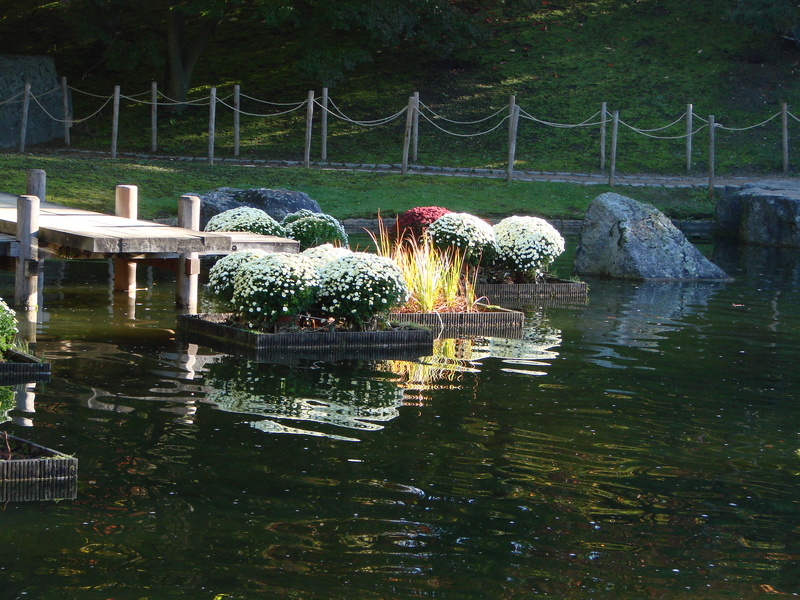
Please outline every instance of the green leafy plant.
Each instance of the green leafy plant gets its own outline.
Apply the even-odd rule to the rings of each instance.
[[[282,222],[286,232],[286,236],[299,242],[301,250],[328,243],[344,247],[348,241],[348,236],[340,222],[332,216],[324,213],[314,213],[308,210],[298,211],[306,214],[299,215],[295,213],[287,215]]]
[[[249,232],[258,234],[285,237],[285,230],[277,221],[264,211],[253,207],[238,207],[215,215],[209,220],[204,229],[209,232],[220,231],[234,231]]]
[[[4,353],[10,349],[14,341],[14,339],[18,331],[16,314],[14,310],[9,307],[4,300],[0,299],[0,353]]]

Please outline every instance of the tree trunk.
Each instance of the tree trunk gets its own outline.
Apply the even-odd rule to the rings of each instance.
[[[216,20],[204,19],[199,25],[199,30],[192,40],[187,15],[179,10],[170,10],[167,16],[167,63],[166,94],[169,100],[180,103],[169,107],[173,111],[183,111],[187,106],[186,102],[193,72],[199,58],[208,41],[213,34],[216,24]]]

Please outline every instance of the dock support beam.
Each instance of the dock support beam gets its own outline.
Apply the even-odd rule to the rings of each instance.
[[[124,292],[130,295],[134,295],[136,291],[136,274],[137,270],[135,262],[121,258],[114,258],[114,292]],[[115,215],[122,217],[132,219],[138,219],[138,190],[137,186],[129,185],[116,185],[115,208]]]
[[[20,195],[17,200],[17,226],[16,233],[20,248],[16,266],[15,289],[15,306],[27,312],[35,313],[38,308],[38,270],[39,266],[38,252],[39,211],[40,201],[38,197],[30,195]]]
[[[176,292],[176,306],[187,309],[189,313],[196,313],[198,304],[199,274],[200,269],[198,252],[190,252],[181,254],[178,261]],[[178,227],[200,231],[200,209],[201,201],[197,196],[185,195],[179,199],[178,214]]]

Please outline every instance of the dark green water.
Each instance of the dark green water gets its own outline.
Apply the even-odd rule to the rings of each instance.
[[[732,284],[591,282],[589,305],[581,309],[541,308],[530,313],[525,341],[448,342],[443,357],[424,365],[397,362],[281,365],[255,364],[202,349],[188,353],[174,338],[173,279],[158,272],[142,273],[149,287],[131,304],[108,293],[108,266],[103,263],[47,263],[43,316],[35,349],[53,363],[53,381],[36,386],[35,412],[12,409],[1,430],[71,453],[79,458],[80,478],[77,500],[6,504],[0,512],[0,599],[387,599],[438,598],[696,599],[781,597],[800,594],[800,402],[800,255],[796,252],[716,250],[715,261],[737,277]],[[0,281],[7,298],[11,279]]]

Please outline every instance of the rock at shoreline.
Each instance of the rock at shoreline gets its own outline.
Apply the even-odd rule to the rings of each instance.
[[[800,247],[800,182],[779,180],[757,182],[746,184],[735,193],[726,195],[716,203],[717,234],[736,237],[744,243],[763,246],[790,247]]]
[[[199,197],[201,201],[201,227],[202,229],[211,217],[224,211],[243,206],[255,207],[264,211],[279,222],[288,214],[304,209],[319,213],[323,212],[318,203],[304,192],[281,189],[269,189],[265,188],[249,189],[241,189],[221,187],[204,194],[189,193]]]
[[[575,258],[575,270],[578,275],[589,275],[636,280],[664,279],[675,280],[715,280],[728,279],[728,275],[702,255],[671,222],[666,216],[651,205],[639,202],[615,193],[606,193],[597,197],[591,204],[585,216],[579,236],[579,243]]]

